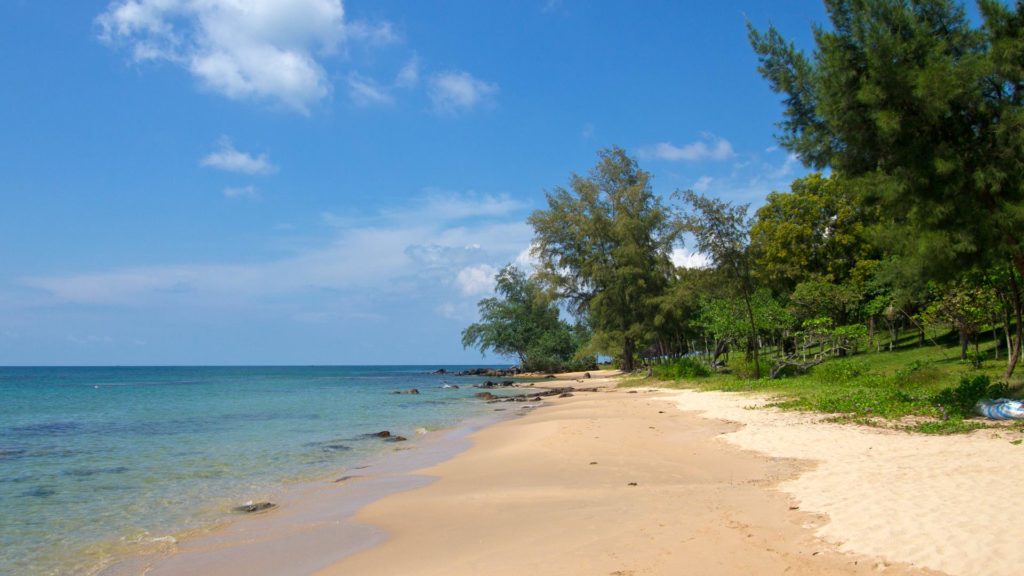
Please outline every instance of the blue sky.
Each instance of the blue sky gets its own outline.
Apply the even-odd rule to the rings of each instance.
[[[601,147],[621,145],[652,173],[659,194],[688,187],[738,202],[760,203],[769,191],[782,189],[806,171],[772,140],[782,106],[760,77],[745,35],[747,19],[762,28],[771,22],[800,44],[809,47],[811,24],[825,20],[821,3],[804,0],[697,2],[469,1],[213,0],[9,1],[0,4],[0,66],[5,72],[0,101],[0,364],[280,364],[477,363],[480,353],[460,348],[460,329],[476,319],[475,302],[489,293],[493,272],[507,262],[523,261],[532,236],[525,217],[544,205],[544,192],[591,168]]]

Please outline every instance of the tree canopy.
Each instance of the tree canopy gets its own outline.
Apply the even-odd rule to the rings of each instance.
[[[508,265],[495,276],[496,284],[495,290],[500,297],[485,298],[478,303],[480,321],[465,328],[462,333],[463,347],[476,347],[483,353],[491,351],[503,356],[516,357],[524,370],[546,371],[561,368],[571,361],[578,348],[577,338],[572,327],[560,319],[557,305],[546,296],[540,285],[516,267]]]
[[[817,169],[829,167],[857,184],[860,190],[881,205],[897,251],[905,257],[917,258],[930,276],[952,275],[970,266],[1010,260],[1024,273],[1024,166],[1024,2],[1017,2],[1015,10],[996,0],[979,0],[984,23],[973,28],[962,6],[950,0],[825,0],[832,28],[815,28],[816,52],[809,58],[772,27],[763,33],[750,27],[750,40],[760,59],[760,71],[774,90],[786,96],[780,143]]]
[[[623,369],[632,370],[637,349],[654,331],[653,321],[658,308],[658,300],[664,293],[672,266],[669,256],[677,235],[672,223],[672,214],[652,191],[649,173],[643,171],[620,147],[600,150],[598,163],[587,176],[572,175],[568,188],[558,187],[546,194],[548,209],[534,212],[528,220],[535,230],[534,252],[541,262],[540,276],[557,294],[571,304],[574,313],[588,318],[601,352],[621,356]]]

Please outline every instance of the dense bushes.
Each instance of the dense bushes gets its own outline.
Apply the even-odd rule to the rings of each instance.
[[[692,357],[682,357],[666,363],[656,365],[652,367],[652,373],[656,378],[664,380],[675,380],[693,378],[703,378],[711,375],[711,370],[707,364],[696,358]]]

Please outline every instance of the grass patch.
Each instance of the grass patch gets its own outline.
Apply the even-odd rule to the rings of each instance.
[[[972,420],[974,403],[981,397],[1013,396],[1008,388],[998,383],[1006,364],[986,360],[980,369],[960,360],[956,346],[938,345],[917,346],[914,339],[894,351],[866,352],[851,357],[831,359],[813,368],[806,374],[773,380],[767,378],[753,379],[751,367],[737,353],[735,361],[729,363],[730,374],[714,373],[707,377],[687,377],[681,373],[670,380],[654,378],[624,385],[656,385],[674,388],[763,393],[777,398],[770,406],[782,409],[821,412],[835,415],[837,421],[889,427],[927,434],[957,434],[988,427],[982,420]],[[1024,430],[1024,421],[1013,425],[1014,430]],[[915,423],[907,425],[900,421],[908,419]]]
[[[990,427],[982,422],[964,420],[960,418],[951,418],[947,420],[937,420],[921,422],[913,426],[906,428],[910,431],[926,434],[941,435],[947,435],[964,433]]]

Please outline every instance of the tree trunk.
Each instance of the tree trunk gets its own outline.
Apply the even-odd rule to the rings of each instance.
[[[750,341],[753,348],[752,353],[755,370],[755,379],[759,380],[761,376],[759,361],[757,331],[756,322],[751,303],[751,297],[748,293],[744,293],[744,302],[747,309],[748,315],[750,322],[751,330]]]
[[[960,358],[963,362],[967,360],[967,355],[969,343],[969,339],[967,331],[962,327],[958,327],[959,340],[961,352],[960,353]]]
[[[1016,274],[1011,270],[1010,277],[1011,290],[1010,299],[1013,310],[1015,325],[1013,332],[1014,338],[1010,339],[1010,326],[1006,326],[1008,342],[1008,364],[1006,372],[1004,374],[1004,378],[1009,380],[1012,376],[1020,356],[1021,350],[1022,336],[1024,336],[1024,323],[1022,323],[1022,305],[1020,287],[1018,283]]]
[[[631,372],[635,369],[634,362],[635,344],[632,338],[627,337],[624,342],[623,355],[623,370],[626,372]]]
[[[869,349],[875,341],[875,317],[873,316],[869,316],[867,325],[868,331]]]

